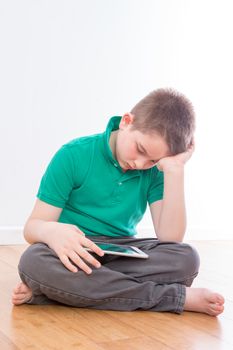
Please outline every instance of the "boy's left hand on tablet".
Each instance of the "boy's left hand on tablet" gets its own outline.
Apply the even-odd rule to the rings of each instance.
[[[89,239],[85,237],[85,234],[75,225],[56,222],[46,222],[48,234],[45,242],[50,248],[54,250],[58,257],[66,268],[72,272],[77,272],[78,270],[82,270],[88,274],[92,273],[92,269],[87,265],[87,262],[97,268],[101,266],[100,262],[91,254],[85,249],[85,247],[89,248],[95,253],[100,256],[103,256],[104,254],[103,250],[99,248],[96,244]]]

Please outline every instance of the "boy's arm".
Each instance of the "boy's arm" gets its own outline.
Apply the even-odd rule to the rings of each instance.
[[[163,200],[152,203],[150,207],[153,222],[156,234],[159,240],[164,241],[173,241],[182,242],[186,228],[186,215],[184,189],[184,165],[190,158],[194,150],[194,142],[193,140],[187,151],[174,156],[163,158],[156,164],[159,169],[164,172],[164,191]]]
[[[38,242],[42,242],[46,243],[47,238],[49,234],[48,229],[51,224],[49,222],[57,222],[61,213],[62,209],[48,204],[38,199],[37,199],[33,208],[32,212],[26,222],[24,228],[24,236],[27,242],[31,244]]]
[[[90,248],[95,253],[101,256],[105,253],[93,242],[90,239],[86,238],[84,233],[75,225],[58,222],[58,221],[62,208],[58,208],[42,201],[37,199],[33,210],[24,227],[24,238],[31,244],[39,242],[46,243],[57,255],[67,269],[73,272],[77,272],[78,268],[89,274],[92,271],[85,261],[86,261],[96,267],[100,267],[101,265],[98,260],[87,251],[85,247]]]
[[[184,236],[186,228],[186,214],[184,194],[184,167],[180,166],[169,170],[164,170],[164,193],[163,200],[157,201],[151,204],[150,208],[152,219],[156,234],[159,240],[164,241],[174,241],[181,242]]]

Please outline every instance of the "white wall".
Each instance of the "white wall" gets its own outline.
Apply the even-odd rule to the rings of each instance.
[[[145,0],[27,0],[0,1],[0,108],[1,128],[0,147],[1,167],[0,196],[0,228],[21,227],[31,211],[40,180],[47,164],[56,150],[64,143],[76,137],[104,131],[108,118],[114,115],[120,115],[131,109],[136,102],[152,90],[161,87],[173,86],[184,93],[193,101],[197,114],[196,151],[186,167],[186,192],[188,219],[187,238],[233,238],[231,198],[233,194],[232,185],[232,108],[233,55],[231,47],[233,27],[231,1]],[[148,212],[139,227],[152,226]]]

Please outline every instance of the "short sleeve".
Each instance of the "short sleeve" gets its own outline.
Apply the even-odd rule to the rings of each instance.
[[[151,175],[150,182],[148,190],[148,195],[147,200],[149,204],[150,204],[158,200],[159,200],[163,199],[164,183],[164,173],[161,171],[160,171],[155,167],[150,170],[152,170]]]
[[[62,146],[55,154],[49,164],[41,180],[38,192],[37,197],[41,200],[57,207],[64,208],[67,201],[74,186],[75,186],[74,181],[75,166],[70,148],[66,146]]]

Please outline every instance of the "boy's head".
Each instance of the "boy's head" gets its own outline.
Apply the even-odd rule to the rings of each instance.
[[[131,111],[131,114],[134,115],[134,120],[132,126],[132,130],[137,130],[143,133],[148,134],[156,132],[162,136],[168,145],[171,154],[177,154],[186,151],[192,139],[195,127],[195,116],[192,104],[184,95],[173,89],[160,89],[153,91],[136,104]]]
[[[121,119],[117,135],[115,152],[118,160],[124,169],[130,168],[137,169],[147,169],[152,167],[160,159],[164,157],[174,155],[186,151],[192,140],[195,127],[195,114],[191,102],[182,94],[172,89],[159,89],[153,91],[136,104],[129,113],[125,113]]]

